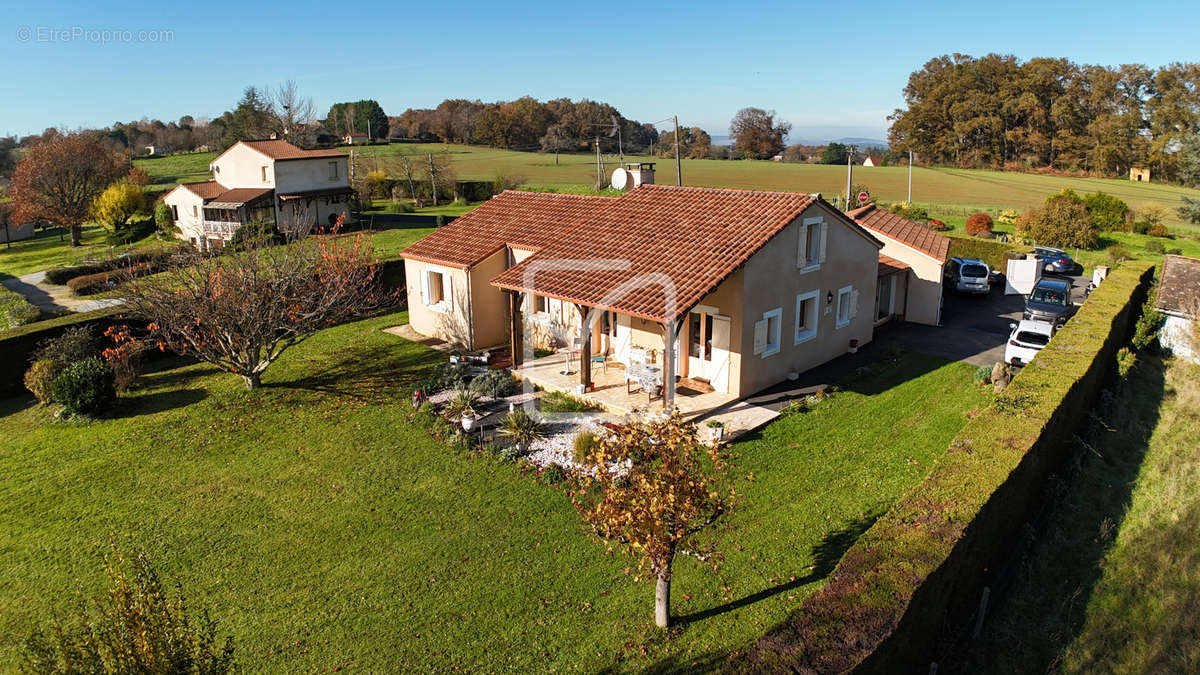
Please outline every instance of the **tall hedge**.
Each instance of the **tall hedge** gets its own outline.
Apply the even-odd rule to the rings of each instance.
[[[1147,262],[1123,263],[1091,296],[1077,314],[1012,382],[995,403],[967,423],[925,479],[881,517],[845,554],[823,589],[807,599],[795,613],[761,639],[751,651],[745,667],[750,670],[896,672],[923,670],[932,659],[932,646],[945,625],[960,625],[968,618],[993,567],[1016,542],[1020,528],[1032,512],[1048,474],[1061,462],[1073,432],[1087,420],[1088,411],[1115,366],[1115,352],[1127,342],[1151,281],[1153,266]]]
[[[1012,256],[1032,251],[1032,248],[1016,246],[1001,242],[981,239],[952,237],[948,254],[952,257],[975,258],[980,259],[987,263],[993,270],[1004,272],[1007,266],[1006,261]]]
[[[0,331],[0,352],[3,356],[0,360],[0,396],[14,396],[26,393],[23,382],[24,374],[30,365],[30,356],[41,342],[59,336],[69,327],[87,325],[95,325],[100,333],[110,325],[123,322],[118,316],[118,308],[111,307],[89,312],[71,314],[49,320],[32,323],[15,329]]]

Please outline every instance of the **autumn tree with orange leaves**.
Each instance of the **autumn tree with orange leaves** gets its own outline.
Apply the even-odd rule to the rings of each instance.
[[[52,134],[32,147],[14,169],[9,190],[14,206],[13,220],[17,223],[36,221],[48,222],[69,229],[72,247],[81,245],[81,224],[89,219],[92,202],[111,184],[128,173],[127,158],[110,150],[95,136],[84,133],[73,133],[68,135]]]
[[[710,563],[716,558],[715,544],[700,542],[700,535],[727,513],[736,495],[730,475],[732,461],[722,444],[704,445],[699,441],[695,425],[684,421],[678,411],[668,417],[636,421],[598,442],[588,456],[585,469],[572,473],[572,502],[594,534],[608,545],[610,551],[616,548],[638,558],[638,577],[656,579],[655,622],[661,628],[670,624],[670,587],[675,556],[682,553]]]
[[[377,269],[369,237],[364,234],[338,235],[343,219],[339,219],[333,234],[320,236],[302,235],[287,243],[275,244],[268,238],[246,238],[242,250],[219,256],[205,256],[191,250],[181,254],[183,259],[173,261],[168,272],[130,282],[123,300],[130,315],[147,322],[151,337],[160,348],[187,354],[242,377],[248,390],[260,387],[262,375],[283,352],[326,327],[366,315],[393,302],[396,294],[383,291],[376,282]]]

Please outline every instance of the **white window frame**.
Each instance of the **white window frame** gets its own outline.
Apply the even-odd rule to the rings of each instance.
[[[828,226],[825,222],[823,217],[811,217],[803,220],[798,236],[797,267],[802,274],[818,270],[824,261],[828,230]],[[820,238],[815,248],[816,258],[811,260],[808,256],[810,240],[814,236]]]
[[[794,333],[794,345],[798,345],[816,338],[820,314],[819,307],[820,289],[810,291],[796,296],[796,315]],[[811,325],[808,329],[801,330],[802,309],[804,301],[812,300]]]
[[[760,357],[765,358],[780,352],[781,344],[782,308],[776,308],[765,312],[762,316],[762,320],[767,322],[767,338],[764,350]],[[774,330],[772,330],[772,319],[774,319]]]
[[[452,284],[448,269],[439,266],[427,265],[421,272],[421,280],[422,304],[432,311],[445,314],[450,312],[453,307]],[[429,303],[431,297],[430,290],[433,284],[433,278],[435,274],[441,276],[441,291],[442,299],[435,303]]]
[[[850,324],[852,316],[853,309],[851,305],[853,294],[853,286],[849,285],[839,289],[837,295],[837,301],[835,319],[835,327],[840,329]],[[845,319],[843,319],[843,308],[845,308]]]
[[[263,184],[268,182],[268,166],[264,165],[261,168],[262,180]]]

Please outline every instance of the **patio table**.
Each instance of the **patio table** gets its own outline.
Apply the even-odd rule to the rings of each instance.
[[[645,364],[632,363],[626,370],[625,376],[627,389],[627,393],[631,393],[629,386],[630,382],[636,382],[641,389],[651,396],[655,388],[661,387],[662,381],[662,370],[657,366]]]

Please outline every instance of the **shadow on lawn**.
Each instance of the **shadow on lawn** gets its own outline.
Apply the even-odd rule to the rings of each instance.
[[[1116,536],[1130,503],[1132,492],[1159,417],[1159,406],[1167,393],[1164,364],[1156,357],[1140,355],[1128,378],[1102,393],[1093,418],[1077,431],[1080,437],[1060,473],[1048,481],[1040,509],[1026,529],[1023,538],[998,573],[991,592],[995,600],[980,638],[972,643],[964,636],[948,636],[939,644],[939,657],[947,672],[1046,672],[1057,667],[1064,651],[1083,630],[1088,603],[1101,573],[1101,565]]]
[[[362,401],[377,403],[393,401],[400,396],[407,396],[408,392],[419,379],[425,376],[437,361],[437,357],[423,352],[415,351],[380,359],[379,347],[353,349],[348,353],[343,353],[337,362],[318,364],[315,360],[309,361],[305,369],[309,374],[296,379],[267,383],[271,388],[294,389],[349,397]]]
[[[121,399],[112,417],[118,419],[154,414],[198,403],[208,397],[208,392],[202,388],[182,389],[173,388],[167,390],[126,397]]]

